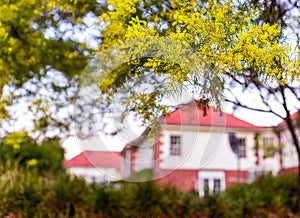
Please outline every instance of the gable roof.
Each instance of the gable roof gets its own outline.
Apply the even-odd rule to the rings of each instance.
[[[125,153],[126,149],[130,149],[134,147],[138,147],[147,136],[147,135],[149,132],[149,128],[150,127],[146,128],[140,136],[130,142],[125,145],[121,152],[121,155],[125,156]]]
[[[106,167],[121,168],[121,166],[123,159],[119,152],[101,151],[83,151],[83,152],[73,158],[69,160],[64,160],[63,163],[65,167]]]
[[[230,114],[223,112],[219,112],[213,106],[208,106],[206,116],[204,113],[197,105],[197,100],[193,100],[185,104],[168,115],[160,119],[161,124],[180,125],[195,125],[199,126],[222,127],[239,128],[246,129],[256,129],[261,128],[238,118]]]
[[[191,101],[183,105],[172,112],[168,115],[160,118],[160,123],[162,124],[179,125],[183,125],[213,127],[224,127],[244,129],[260,129],[265,127],[256,126],[227,113],[217,111],[213,106],[208,106],[205,116],[203,111],[197,106],[198,102],[197,100],[191,100]],[[143,134],[131,142],[127,143],[121,152],[122,155],[124,155],[125,150],[133,147],[137,147],[145,138],[148,133],[149,129],[147,127]]]

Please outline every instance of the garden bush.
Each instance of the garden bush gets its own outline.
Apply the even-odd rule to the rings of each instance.
[[[9,136],[0,142],[0,217],[20,218],[59,217],[65,218],[74,217],[109,218],[113,217],[128,218],[134,217],[139,218],[169,218],[232,217],[295,217],[292,213],[296,198],[296,175],[292,174],[279,176],[263,175],[251,184],[244,184],[233,186],[221,193],[209,195],[199,198],[198,192],[184,193],[171,186],[159,187],[154,181],[142,182],[129,182],[121,181],[108,184],[86,183],[84,179],[68,175],[62,166],[62,151],[55,139],[46,139],[39,143],[34,142],[28,135],[17,133]],[[135,175],[134,179],[151,177],[151,170],[146,170],[141,173]],[[34,163],[29,161],[35,159]]]
[[[279,217],[291,216],[294,206],[296,202],[296,189],[297,185],[296,183],[297,179],[295,174],[282,175],[274,177],[270,174],[260,176],[257,180],[250,184],[244,184],[228,188],[222,195],[222,197],[226,202],[228,210],[231,212],[230,216],[239,217],[269,217],[275,215]]]
[[[3,168],[3,165],[0,169],[1,173],[0,182],[0,217],[4,217],[9,214],[12,217],[93,217],[97,218],[120,217],[154,217],[163,218],[188,217],[192,218],[203,217],[293,217],[292,212],[294,204],[295,206],[296,175],[283,175],[276,177],[270,175],[266,175],[259,178],[253,183],[234,186],[229,188],[225,192],[217,194],[210,195],[200,198],[197,192],[189,193],[183,193],[172,187],[159,187],[153,182],[142,182],[138,183],[126,182],[121,182],[109,184],[88,184],[82,179],[76,177],[72,177],[62,172],[45,176],[40,174],[38,170],[19,168]]]

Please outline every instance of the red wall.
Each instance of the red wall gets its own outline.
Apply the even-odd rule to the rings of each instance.
[[[194,190],[198,190],[198,180],[199,182],[198,174],[199,170],[179,170],[181,169],[173,170],[159,170],[157,168],[154,175],[158,184],[164,186],[173,186],[180,190],[185,192],[189,192]],[[237,171],[231,170],[225,170],[225,182],[226,188],[230,186],[234,185],[238,183],[237,178]],[[247,171],[240,171],[240,183],[246,183],[247,181]],[[207,169],[204,171],[208,171]]]
[[[198,170],[160,170],[155,172],[155,175],[156,181],[159,185],[166,186],[173,186],[182,191],[187,192],[193,191],[198,189]]]
[[[280,174],[287,173],[298,173],[298,167],[293,167],[289,168],[281,169]]]
[[[173,186],[182,191],[187,192],[195,190],[198,190],[198,182],[199,180],[198,175],[199,169],[190,170],[174,169],[160,169],[159,164],[160,166],[160,159],[159,159],[161,152],[160,147],[162,144],[160,138],[163,134],[158,134],[156,138],[156,142],[154,148],[154,157],[155,161],[154,166],[154,177],[159,185],[166,186]],[[237,170],[225,170],[225,182],[226,188],[233,185],[237,184]],[[240,171],[240,183],[245,183],[247,180],[247,171]],[[210,169],[205,169],[206,172]],[[224,171],[220,169],[219,171]]]
[[[225,180],[226,188],[233,185],[238,184],[237,171],[235,170],[227,170],[223,171],[225,172]],[[247,171],[240,171],[240,177],[239,182],[242,183],[246,183],[247,181]]]
[[[164,186],[171,186],[175,187],[180,190],[185,192],[189,192],[198,189],[198,171],[200,170],[193,170],[167,169],[160,169],[159,164],[160,166],[160,159],[159,159],[161,152],[160,147],[162,144],[160,140],[161,135],[163,134],[158,134],[156,138],[156,141],[154,149],[155,149],[154,157],[155,161],[154,168],[154,177],[156,180],[157,184]]]

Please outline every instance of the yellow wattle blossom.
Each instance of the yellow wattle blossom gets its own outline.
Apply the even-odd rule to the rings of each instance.
[[[187,83],[193,83],[191,78],[200,77],[205,77],[205,82],[209,83],[212,78],[221,76],[229,72],[234,75],[240,75],[246,72],[254,72],[266,81],[276,80],[283,84],[289,80],[300,79],[299,58],[291,57],[291,49],[281,42],[281,30],[278,26],[265,23],[258,25],[254,22],[258,15],[258,11],[250,9],[245,12],[236,7],[233,1],[225,1],[221,4],[216,1],[208,1],[202,4],[197,1],[185,1],[175,0],[169,1],[168,7],[152,6],[155,10],[148,12],[144,7],[147,2],[140,0],[126,0],[122,1],[112,0],[108,11],[100,17],[105,24],[105,28],[102,32],[103,40],[99,50],[104,52],[115,45],[116,49],[112,51],[117,55],[110,55],[106,63],[113,59],[118,67],[106,70],[106,76],[99,85],[101,91],[107,94],[111,99],[116,93],[128,90],[127,83],[134,77],[136,81],[146,72],[151,72],[155,75],[165,75],[172,81],[177,81],[176,85],[183,86]],[[141,102],[145,100],[145,96],[131,96],[131,100],[135,99]],[[148,119],[149,111],[143,112],[140,108],[136,110],[140,112]],[[211,98],[218,99],[221,93],[212,93]],[[170,41],[167,43],[158,43],[166,40]]]
[[[13,144],[13,149],[17,150],[20,149],[20,144]]]
[[[38,160],[36,159],[31,159],[27,161],[26,164],[28,167],[36,166],[38,164]]]
[[[16,146],[28,141],[29,139],[28,133],[26,132],[15,132],[11,134],[10,135],[10,136],[5,138],[4,143],[7,145]]]

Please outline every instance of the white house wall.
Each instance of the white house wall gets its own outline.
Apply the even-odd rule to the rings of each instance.
[[[298,165],[298,161],[297,152],[292,140],[290,132],[287,129],[281,132],[281,142],[283,145],[282,153],[283,157],[283,168],[290,168],[294,167]]]
[[[151,140],[143,140],[142,144],[140,146],[139,144],[139,149],[137,149],[137,153],[135,158],[136,158],[134,167],[134,171],[137,172],[142,170],[145,169],[153,168],[154,153],[153,148],[152,146],[149,146],[149,144]]]
[[[264,157],[263,139],[266,138],[273,138],[273,145],[277,148],[278,148],[279,142],[278,137],[274,132],[272,128],[262,130],[259,134],[259,165],[255,167],[255,170],[257,174],[262,173],[271,172],[275,175],[280,171],[279,152],[276,152],[274,156],[272,157]]]
[[[161,149],[162,152],[160,156],[161,161],[160,166],[163,169],[198,169],[202,168],[211,169],[236,170],[237,166],[237,157],[231,149],[229,143],[228,136],[228,132],[223,130],[214,132],[200,130],[202,131],[183,130],[182,127],[177,127],[181,130],[164,130],[161,139],[162,144]],[[255,162],[255,158],[253,149],[254,145],[254,132],[236,132],[236,136],[246,138],[247,152],[247,158],[242,158],[241,163],[241,170],[248,170]],[[181,149],[182,154],[179,156],[169,156],[170,144],[169,140],[171,134],[175,134],[181,135]]]
[[[87,182],[94,182],[92,181],[99,182],[106,182],[119,180],[121,177],[121,171],[116,168],[98,168],[92,167],[94,168],[80,167],[70,167],[69,170],[71,174],[79,177],[85,178]]]
[[[122,168],[123,178],[126,178],[130,176],[131,172],[130,168],[131,164],[131,153],[130,149],[126,149],[125,152]]]

